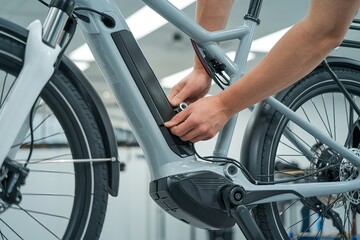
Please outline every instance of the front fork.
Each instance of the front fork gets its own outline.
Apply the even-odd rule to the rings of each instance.
[[[28,26],[28,34],[23,65],[22,69],[2,106],[0,110],[0,135],[2,139],[0,150],[0,164],[2,167],[1,171],[5,171],[12,170],[16,176],[24,170],[19,167],[10,163],[10,158],[15,156],[14,150],[22,141],[29,128],[27,120],[31,114],[29,114],[30,110],[40,94],[40,93],[54,72],[64,40],[68,37],[68,20],[72,15],[74,8],[74,0],[52,0],[47,17],[43,27],[39,20],[36,20]],[[20,180],[13,181],[16,177],[11,180],[12,189],[17,189],[16,186],[23,185],[24,180]],[[2,188],[1,190],[7,190]]]

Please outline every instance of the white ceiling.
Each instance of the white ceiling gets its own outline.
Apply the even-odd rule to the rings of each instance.
[[[166,25],[158,29],[139,40],[139,44],[159,80],[160,79],[191,67],[193,59],[193,51],[190,43],[187,37],[167,23]],[[295,23],[306,13],[309,4],[309,0],[268,0],[263,3],[262,11],[260,15],[261,23],[256,32],[255,39],[258,39],[288,27]],[[25,27],[32,21],[37,18],[43,21],[47,11],[45,7],[36,0],[0,0],[0,17],[13,21]],[[91,81],[108,107],[110,114],[115,125],[121,127],[126,127],[126,122],[121,112],[118,108],[107,87],[95,63],[91,63],[90,68],[84,71],[86,75]],[[243,17],[247,9],[249,0],[236,0],[234,7],[229,20],[227,28],[232,28],[241,25]],[[144,6],[140,0],[115,0],[124,16],[126,18]],[[67,51],[67,55],[80,46],[85,43],[80,33],[77,33]],[[264,51],[253,52],[254,59],[248,62],[247,70],[256,64],[266,53]],[[195,9],[195,2],[183,10],[187,14],[193,18]],[[230,42],[223,45],[228,52],[234,49],[236,43]],[[219,90],[215,86],[210,92],[214,94]],[[354,55],[353,51],[349,51],[349,55]],[[164,90],[168,92],[169,88]],[[360,55],[356,52],[356,56]]]

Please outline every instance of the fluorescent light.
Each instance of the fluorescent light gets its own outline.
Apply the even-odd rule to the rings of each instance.
[[[166,20],[154,11],[149,7],[145,6],[127,18],[126,21],[133,34],[135,39],[139,39],[147,35],[161,27],[167,23],[167,20]],[[173,5],[179,9],[183,9],[188,6],[195,2],[195,0],[169,0]]]
[[[167,23],[167,21],[149,7],[145,6],[127,18],[126,21],[134,37],[138,40],[156,30],[161,27]],[[85,43],[73,51],[69,55],[70,59],[74,61],[89,62],[94,62],[95,60],[87,44]],[[195,0],[170,0],[171,3],[176,7],[181,10],[195,2]],[[82,64],[82,71],[85,71],[87,68]]]
[[[271,49],[280,39],[291,27],[290,27],[283,29],[273,33],[260,38],[255,40],[252,42],[251,51],[256,52],[264,52],[266,53],[270,51]]]
[[[191,72],[193,68],[192,67],[187,69],[186,69],[176,73],[163,78],[160,81],[162,87],[167,88],[171,88],[184,78]],[[256,55],[254,53],[250,52],[248,56],[247,62],[252,60],[255,59]],[[235,51],[230,51],[232,52],[228,52],[227,55],[229,58],[233,60],[235,57]]]
[[[73,61],[78,68],[82,71],[84,71],[90,67],[90,62],[88,61]]]
[[[291,27],[290,25],[290,27],[282,29],[278,31],[260,38],[255,40],[252,42],[251,51],[249,55],[247,60],[250,61],[254,59],[256,55],[252,52],[269,52],[271,49],[280,39]],[[188,74],[191,72],[192,68],[191,68],[184,70],[161,79],[161,85],[166,88],[171,88]],[[227,53],[227,55],[233,60],[235,57],[235,51]]]
[[[70,59],[74,61],[87,62],[94,62],[95,60],[87,44],[86,43],[84,44],[72,51],[69,55]]]
[[[171,88],[175,85],[181,80],[189,74],[192,70],[192,68],[187,68],[189,69],[186,69],[176,73],[163,78],[160,80],[162,87],[167,88]]]

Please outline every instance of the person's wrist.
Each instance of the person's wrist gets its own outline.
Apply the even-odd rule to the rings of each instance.
[[[194,70],[197,74],[198,75],[202,76],[200,77],[204,79],[206,79],[209,83],[211,80],[211,78],[206,71],[202,66],[198,66],[197,68],[195,65]]]
[[[218,104],[217,108],[218,107],[222,111],[227,119],[230,119],[234,114],[231,108],[230,109],[230,104],[225,100],[223,95],[222,94],[219,94],[214,96],[217,100]]]

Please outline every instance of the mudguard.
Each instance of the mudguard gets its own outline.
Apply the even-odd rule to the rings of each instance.
[[[120,163],[118,157],[117,141],[116,140],[114,131],[109,116],[105,107],[101,99],[93,87],[88,80],[84,75],[77,67],[74,63],[65,56],[63,56],[59,68],[72,82],[88,104],[95,118],[101,134],[104,144],[107,159],[108,158],[114,158],[116,161],[107,162],[108,166],[109,178],[109,194],[113,196],[117,196],[119,187],[120,173]]]
[[[253,177],[255,177],[261,174],[260,172],[261,168],[259,167],[261,163],[262,145],[263,147],[266,132],[269,126],[269,122],[275,110],[269,105],[264,102],[260,102],[255,108],[252,113],[247,125],[243,139],[241,148],[240,159],[241,163],[247,168]],[[342,57],[337,57],[331,56],[326,59],[331,67],[344,67],[353,69],[360,70],[360,62],[356,60]],[[275,96],[277,99],[281,99],[289,90],[288,88],[282,91]],[[317,68],[323,68],[320,64]]]
[[[118,159],[118,155],[117,144],[113,128],[109,116],[103,103],[95,90],[88,80],[72,61],[65,56],[62,57],[59,68],[70,80],[82,95],[89,106],[95,118],[101,133],[104,143],[107,158],[113,158],[116,160],[108,163],[107,161],[109,174],[109,186],[108,190],[110,195],[117,196],[119,187],[120,171],[120,163]],[[4,31],[10,35],[15,37],[24,42],[26,42],[28,31],[24,28],[16,24],[0,18],[0,31]]]

